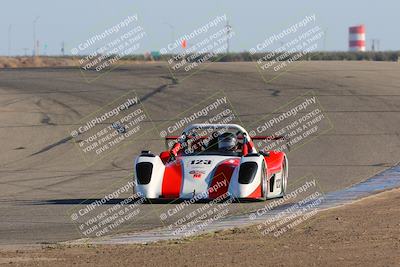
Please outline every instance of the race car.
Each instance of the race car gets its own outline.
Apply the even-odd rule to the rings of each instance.
[[[251,137],[244,128],[236,124],[192,124],[183,130],[180,136],[166,136],[167,150],[157,155],[145,150],[135,159],[134,166],[135,170],[134,179],[134,193],[146,199],[182,199],[211,200],[225,197],[239,200],[264,200],[272,198],[282,197],[286,191],[288,175],[288,160],[284,152],[278,151],[257,151],[252,140],[262,140],[266,142],[284,137],[256,136]]]

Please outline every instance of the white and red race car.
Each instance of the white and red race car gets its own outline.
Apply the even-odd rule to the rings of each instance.
[[[224,196],[239,199],[265,200],[271,198],[282,197],[286,192],[288,173],[288,161],[284,152],[275,151],[261,152],[257,151],[252,140],[269,140],[273,138],[266,136],[257,136],[251,137],[243,127],[235,124],[194,124],[187,127],[180,136],[166,136],[166,144],[170,143],[170,148],[156,156],[148,151],[144,151],[135,159],[134,193],[148,199],[190,199],[203,200],[220,198]]]

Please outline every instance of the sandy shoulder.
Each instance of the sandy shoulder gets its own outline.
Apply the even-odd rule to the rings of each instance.
[[[366,198],[346,206],[321,212],[301,225],[277,238],[270,236],[262,236],[255,227],[241,230],[237,229],[216,233],[179,241],[163,242],[147,245],[111,246],[77,246],[73,247],[53,246],[47,246],[40,248],[3,248],[0,252],[0,264],[11,266],[69,266],[73,264],[82,265],[110,266],[110,264],[121,265],[179,266],[186,265],[224,266],[229,265],[258,266],[274,265],[297,266],[303,265],[330,266],[399,266],[400,260],[400,188]]]

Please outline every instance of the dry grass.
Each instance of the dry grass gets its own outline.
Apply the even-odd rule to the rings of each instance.
[[[24,68],[47,67],[63,67],[67,66],[74,67],[79,66],[79,58],[67,57],[0,57],[0,69],[5,68]],[[146,61],[138,59],[122,59],[118,61],[117,65],[142,64],[147,63],[145,64],[152,63],[158,63],[155,61]]]
[[[76,66],[76,61],[71,58],[53,57],[0,57],[0,68],[11,68],[34,67],[46,67],[67,66]]]

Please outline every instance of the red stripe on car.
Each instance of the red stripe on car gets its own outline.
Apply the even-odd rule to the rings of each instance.
[[[182,168],[180,160],[175,161],[167,164],[165,168],[162,185],[162,197],[167,198],[179,198],[180,194],[181,187],[182,181]]]
[[[261,184],[248,196],[246,197],[248,198],[252,198],[257,199],[262,197],[262,191]]]
[[[282,170],[282,163],[284,160],[284,153],[283,153],[279,151],[269,151],[269,156],[266,156],[265,159],[267,163],[269,176],[270,175],[271,175]]]
[[[210,199],[214,199],[226,193],[227,193],[229,186],[230,181],[234,170],[238,165],[240,161],[239,159],[228,159],[230,160],[226,160],[219,164],[215,172],[214,173],[210,187],[208,188],[209,196]]]

